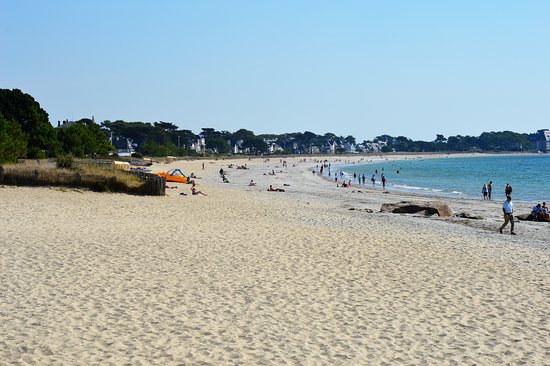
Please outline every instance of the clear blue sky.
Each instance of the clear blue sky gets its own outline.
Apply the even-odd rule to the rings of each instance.
[[[319,134],[353,135],[360,141],[383,134],[402,135],[415,139],[433,140],[436,134],[453,135],[478,135],[482,132],[509,130],[527,132],[550,127],[550,1],[302,1],[298,0],[246,1],[82,1],[0,0],[0,88],[18,88],[32,95],[49,114],[53,125],[59,120],[96,116],[96,121],[123,119],[127,121],[167,121],[198,133],[204,127],[230,131],[246,128],[258,134],[310,131]]]

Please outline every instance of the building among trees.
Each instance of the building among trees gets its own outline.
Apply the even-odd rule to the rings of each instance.
[[[550,129],[542,129],[538,131],[530,136],[530,140],[532,144],[532,148],[533,150],[542,151],[550,151]]]

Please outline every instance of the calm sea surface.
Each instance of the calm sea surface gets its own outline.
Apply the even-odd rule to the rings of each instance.
[[[332,168],[332,177],[337,172],[343,171],[346,179],[351,179],[355,187],[358,182],[353,180],[353,174],[365,174],[367,186],[372,187],[370,179],[374,173],[376,180],[375,187],[381,190],[381,174],[383,173],[387,180],[386,189],[457,198],[474,199],[482,199],[481,189],[484,183],[493,182],[492,199],[501,201],[505,199],[504,188],[507,182],[513,187],[512,196],[514,200],[529,202],[535,202],[550,201],[550,154],[535,155],[456,157],[448,156],[441,158],[429,158],[402,160],[391,160],[375,163],[349,165]]]

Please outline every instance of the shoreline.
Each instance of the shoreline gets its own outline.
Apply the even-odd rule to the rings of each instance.
[[[540,154],[532,153],[521,153],[515,154],[511,153],[499,154],[483,154],[476,153],[472,154],[457,154],[453,156],[443,155],[420,155],[416,154],[407,156],[403,155],[401,159],[390,160],[385,157],[383,158],[361,162],[336,163],[332,166],[343,168],[351,168],[355,165],[361,165],[376,164],[385,161],[392,163],[399,161],[424,160],[431,160],[451,158],[453,159],[470,158],[494,157],[513,156],[540,156]],[[405,187],[394,188],[390,182],[386,190],[395,192],[401,194],[414,196],[431,197],[435,199],[443,200],[447,199],[456,200],[484,201],[480,196],[478,199],[477,195],[466,192],[464,197],[459,197],[452,194],[455,192],[437,193],[437,187],[416,187],[418,191],[412,187],[408,189]],[[514,202],[533,205],[549,199],[538,199],[540,200],[514,198]],[[352,183],[355,188],[364,187],[368,185],[372,189],[368,180],[364,186],[360,185],[352,179]],[[498,197],[488,201],[493,201],[501,202],[505,199],[502,197]],[[374,189],[383,190],[378,180]],[[350,180],[350,173],[347,171],[348,176],[347,179]],[[325,174],[323,178],[330,180]],[[432,189],[432,193],[428,192]]]
[[[210,161],[209,165],[213,165],[217,167],[214,173],[209,175],[207,181],[199,180],[197,182],[228,189],[246,191],[265,191],[271,182],[275,188],[287,188],[286,194],[297,195],[300,200],[310,199],[327,201],[334,207],[343,206],[372,209],[376,214],[380,209],[381,203],[393,203],[410,200],[431,201],[435,200],[447,203],[456,214],[464,212],[483,216],[483,220],[476,220],[453,217],[447,218],[425,218],[429,220],[438,220],[475,228],[490,234],[498,233],[498,229],[502,222],[502,202],[495,200],[491,200],[460,198],[451,198],[427,194],[413,193],[353,186],[349,188],[336,187],[333,181],[317,174],[313,176],[311,172],[316,163],[314,158],[304,158],[300,156],[287,158],[287,168],[282,167],[283,158],[277,159],[248,159],[245,163],[251,168],[246,170],[232,169],[226,168],[230,165],[243,165],[243,159],[233,159]],[[550,225],[544,222],[516,221],[516,229],[522,228],[523,240],[528,239],[536,242],[550,239]],[[515,210],[517,214],[531,213],[532,203],[516,200]],[[230,173],[229,179],[231,183],[223,184],[218,176],[218,171],[221,167]],[[337,156],[332,164],[347,164],[341,161],[349,158]],[[184,169],[185,172],[200,171],[200,163],[196,163],[197,169]],[[246,186],[251,179],[257,183],[256,187]],[[275,170],[276,176],[266,175],[270,170]],[[299,179],[294,175],[293,170],[299,170]],[[168,165],[172,167],[178,167],[178,162]],[[395,217],[401,217],[397,214],[389,214]],[[412,158],[403,154],[402,158]],[[416,215],[403,215],[412,218]],[[288,187],[281,186],[289,183]]]
[[[476,220],[453,217],[447,218],[428,218],[426,219],[445,221],[449,223],[476,228],[490,234],[498,233],[498,229],[502,223],[502,202],[494,200],[443,197],[427,194],[412,193],[353,186],[349,188],[336,187],[333,181],[317,174],[312,175],[311,170],[317,162],[297,156],[286,160],[288,168],[283,170],[281,162],[285,159],[278,159],[274,162],[270,159],[259,160],[248,160],[254,169],[247,170],[229,169],[230,174],[234,177],[238,176],[238,180],[230,179],[231,183],[224,184],[215,176],[209,176],[214,186],[247,191],[254,190],[266,190],[270,182],[288,184],[287,194],[296,195],[303,200],[305,196],[313,200],[330,200],[332,205],[372,209],[377,214],[382,203],[393,203],[412,200],[446,202],[456,214],[464,212],[483,216],[483,220]],[[517,242],[528,240],[536,242],[542,241],[540,247],[544,247],[544,241],[550,239],[550,225],[544,222],[516,221],[516,231],[522,226],[523,238]],[[532,202],[516,201],[515,210],[517,214],[531,213]],[[223,167],[227,169],[228,165],[242,163],[242,160],[223,160],[210,162],[219,168]],[[300,172],[300,182],[295,178],[288,178],[290,171],[297,168]],[[259,185],[255,187],[246,186],[251,178]],[[265,174],[271,170],[279,171],[274,177]],[[338,157],[333,164],[340,164],[342,158]],[[403,215],[412,219],[416,215]],[[397,217],[403,216],[396,214],[388,214]],[[285,188],[277,186],[274,184],[275,188]],[[469,153],[463,156],[471,156]]]

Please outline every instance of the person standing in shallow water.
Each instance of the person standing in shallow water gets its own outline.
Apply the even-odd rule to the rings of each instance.
[[[506,199],[503,203],[504,222],[502,226],[500,227],[499,231],[502,235],[504,229],[509,222],[510,222],[511,226],[511,235],[516,235],[514,231],[514,226],[513,207],[513,203],[511,198],[512,197],[508,195]]]
[[[487,190],[488,200],[491,200],[492,186],[492,182],[491,180],[487,186]]]
[[[485,183],[482,188],[483,199],[486,200],[487,198],[488,193],[487,186]]]
[[[505,189],[505,194],[506,196],[510,196],[512,192],[512,187],[508,184],[510,183],[507,183]]]

